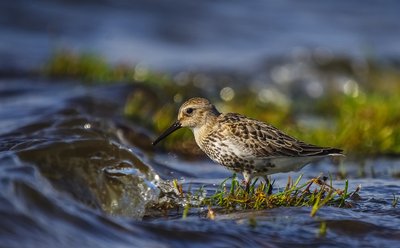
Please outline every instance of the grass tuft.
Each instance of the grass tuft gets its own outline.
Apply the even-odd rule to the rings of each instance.
[[[213,195],[206,196],[203,188],[193,193],[189,190],[188,194],[182,191],[182,186],[174,179],[173,185],[185,200],[183,218],[186,218],[190,207],[200,208],[201,207],[208,207],[208,212],[207,216],[210,220],[215,218],[215,213],[211,208],[217,208],[229,211],[252,210],[259,210],[276,208],[281,207],[311,207],[310,217],[314,217],[317,214],[318,210],[325,206],[346,207],[353,207],[348,200],[357,198],[360,188],[359,186],[354,192],[348,192],[348,181],[346,181],[344,189],[337,189],[332,186],[332,179],[328,183],[326,178],[320,176],[309,180],[302,184],[299,184],[302,178],[301,174],[294,182],[289,176],[287,186],[281,191],[269,195],[269,186],[263,182],[257,183],[257,181],[253,182],[248,189],[239,180],[235,174],[224,180],[219,186]],[[228,180],[231,180],[231,184],[227,185]]]

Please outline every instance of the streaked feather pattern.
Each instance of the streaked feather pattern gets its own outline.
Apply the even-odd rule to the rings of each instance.
[[[178,120],[157,139],[153,144],[155,144],[176,130],[182,127],[188,127],[193,131],[196,142],[203,151],[214,161],[234,171],[243,173],[247,182],[254,176],[263,176],[275,173],[299,170],[307,164],[329,156],[343,156],[341,149],[326,147],[322,147],[306,143],[290,136],[269,124],[239,114],[233,113],[221,114],[207,99],[201,98],[192,98],[181,105],[178,115]]]

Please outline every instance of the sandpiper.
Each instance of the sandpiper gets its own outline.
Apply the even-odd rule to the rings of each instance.
[[[265,178],[270,174],[293,171],[298,171],[307,164],[329,156],[343,156],[341,149],[317,146],[303,142],[288,135],[269,124],[235,113],[220,113],[207,99],[195,97],[190,99],[183,103],[179,110],[177,121],[156,139],[152,144],[155,145],[170,134],[183,126],[191,129],[194,135],[197,145],[214,161],[237,173],[242,173],[247,184],[250,184],[252,178],[260,176]]]

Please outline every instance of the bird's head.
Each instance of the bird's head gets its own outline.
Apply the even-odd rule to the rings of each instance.
[[[208,120],[212,117],[218,116],[220,114],[215,107],[215,106],[210,103],[207,99],[203,98],[195,97],[197,98],[192,98],[183,103],[179,109],[177,121],[175,122],[156,139],[153,143],[154,146],[160,141],[165,138],[170,134],[182,127],[188,127],[192,129],[199,128],[204,125],[205,125]]]

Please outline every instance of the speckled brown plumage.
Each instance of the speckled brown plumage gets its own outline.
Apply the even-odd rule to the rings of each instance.
[[[321,147],[305,143],[286,134],[269,124],[234,113],[221,114],[217,110],[207,99],[201,98],[192,98],[181,105],[178,115],[178,120],[157,139],[153,143],[154,145],[174,131],[182,127],[189,127],[193,132],[197,143],[202,150],[214,161],[236,172],[243,173],[246,181],[249,182],[253,176],[264,176],[275,173],[292,171],[301,169],[305,165],[309,163],[328,156],[342,156],[342,150],[334,148]]]

